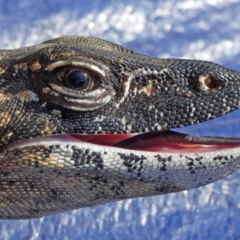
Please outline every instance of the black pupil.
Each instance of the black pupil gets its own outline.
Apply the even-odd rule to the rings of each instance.
[[[68,76],[68,81],[69,85],[75,88],[79,88],[83,87],[86,82],[88,79],[88,75],[85,73],[81,71],[77,70],[76,71],[72,71]]]

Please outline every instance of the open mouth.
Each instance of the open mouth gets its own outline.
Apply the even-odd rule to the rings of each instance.
[[[169,130],[165,131],[153,132],[138,134],[118,134],[96,135],[79,135],[73,134],[53,136],[47,138],[52,140],[57,140],[63,143],[72,142],[84,142],[104,146],[108,146],[131,150],[152,152],[185,153],[193,152],[191,153],[209,152],[240,147],[240,138],[211,137],[193,136],[176,132]]]
[[[144,133],[138,134],[139,133],[129,134],[111,134],[95,135],[91,134],[87,135],[67,134],[57,135],[52,136],[26,140],[19,143],[14,144],[9,147],[10,149],[14,148],[31,146],[36,145],[57,145],[66,144],[79,146],[84,144],[90,145],[101,146],[105,146],[113,148],[118,148],[122,149],[146,152],[167,153],[195,153],[214,152],[222,150],[226,150],[240,147],[240,138],[228,137],[197,136],[193,136],[176,132],[171,130],[164,131],[160,131]]]

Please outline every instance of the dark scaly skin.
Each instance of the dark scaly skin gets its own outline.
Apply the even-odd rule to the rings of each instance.
[[[81,147],[71,144],[62,146],[58,144],[35,144],[24,146],[25,140],[61,134],[106,134],[151,132],[185,126],[215,118],[239,108],[240,102],[240,73],[211,62],[191,60],[167,59],[152,58],[135,52],[118,45],[98,39],[72,36],[54,39],[39,45],[13,50],[0,50],[0,147],[1,151],[0,176],[0,217],[10,219],[38,217],[80,207],[91,206],[130,197],[145,196],[174,192],[201,186],[237,171],[238,154],[217,155],[215,160],[224,165],[227,160],[230,164],[224,172],[210,169],[210,163],[203,166],[211,170],[208,176],[216,173],[216,177],[209,177],[204,180],[193,169],[188,168],[194,179],[188,187],[189,178],[177,185],[178,179],[173,181],[157,175],[156,179],[150,175],[162,173],[171,169],[172,156],[152,155],[142,152],[109,151],[104,147],[93,148],[86,146]],[[57,72],[66,68],[80,68],[89,73],[96,80],[94,90],[91,96],[84,92],[64,87],[56,78]],[[186,154],[183,164],[178,170],[184,176],[186,166],[194,165],[193,161],[201,161],[204,157],[188,159]],[[147,164],[148,158],[158,163],[156,169]],[[58,86],[63,92],[55,91]]]

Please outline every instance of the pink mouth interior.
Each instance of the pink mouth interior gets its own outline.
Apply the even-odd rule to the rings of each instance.
[[[240,139],[238,138],[207,137],[202,137],[192,136],[171,131],[164,131],[162,132],[154,132],[139,134],[118,134],[96,135],[77,135],[73,134],[67,136],[76,140],[77,140],[91,143],[104,146],[110,146],[128,149],[145,151],[154,152],[178,152],[182,153],[191,152],[195,153],[202,152],[208,152],[220,150],[240,147]]]

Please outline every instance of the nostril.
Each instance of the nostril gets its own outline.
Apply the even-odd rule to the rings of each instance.
[[[215,77],[209,74],[200,74],[198,77],[198,87],[203,90],[213,90],[219,87],[220,83],[219,79],[218,79]]]

